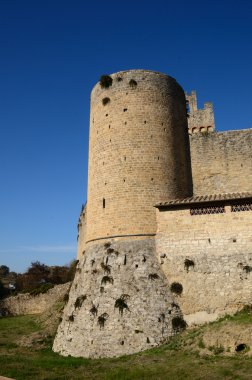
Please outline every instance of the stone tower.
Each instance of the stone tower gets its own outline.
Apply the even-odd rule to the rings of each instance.
[[[142,70],[131,70],[110,75],[111,86],[103,88],[100,83],[96,84],[91,95],[90,141],[89,150],[88,191],[86,242],[108,237],[151,235],[156,234],[156,225],[154,204],[159,201],[170,199],[182,198],[192,195],[188,137],[185,98],[184,91],[173,78],[160,73]]]
[[[184,198],[192,195],[192,185],[185,95],[183,90],[173,78],[160,73],[143,70],[130,70],[103,77],[93,90],[91,97],[90,138],[89,153],[88,194],[87,207],[81,221],[84,227],[79,229],[79,256],[80,260],[61,323],[56,336],[53,349],[63,355],[95,357],[118,356],[137,352],[160,344],[184,325],[179,308],[174,302],[168,283],[161,269],[156,256],[155,245],[156,221],[154,205],[159,202],[180,198]]]

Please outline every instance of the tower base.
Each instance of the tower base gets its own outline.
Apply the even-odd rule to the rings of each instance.
[[[144,240],[118,241],[96,244],[88,248],[79,263],[77,268],[76,275],[70,290],[69,300],[64,310],[62,322],[60,323],[53,347],[54,351],[66,356],[93,358],[121,356],[138,352],[157,346],[167,341],[169,337],[175,334],[184,324],[179,307],[175,304],[167,281],[161,269],[156,256],[154,239],[149,238]]]

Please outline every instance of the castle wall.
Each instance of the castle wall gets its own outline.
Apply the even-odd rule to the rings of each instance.
[[[162,268],[170,283],[177,282],[182,284],[183,288],[182,296],[177,296],[177,301],[185,315],[185,319],[189,322],[205,322],[227,313],[231,313],[252,302],[251,288],[252,284],[252,207],[250,211],[231,212],[231,207],[227,205],[225,213],[200,215],[191,215],[188,207],[184,209],[157,211],[158,229],[156,239],[157,254],[160,259]],[[186,270],[185,263],[186,259],[192,260],[194,264]]]
[[[192,166],[194,194],[199,195],[222,193],[230,193],[251,191],[252,181],[252,128],[245,130],[241,130],[216,133],[201,133],[193,134],[190,138],[190,145]]]
[[[186,94],[186,98],[188,107],[188,130],[190,134],[201,132],[211,132],[215,130],[215,124],[214,117],[213,104],[210,102],[205,103],[203,109],[197,109],[197,99],[196,92],[192,90],[191,94]]]
[[[110,75],[113,81],[110,87],[102,89],[99,82],[92,91],[91,102],[89,161],[87,227],[87,241],[114,236],[143,235],[153,235],[156,231],[156,219],[153,205],[158,201],[173,198],[181,198],[189,196],[192,192],[189,145],[187,126],[185,98],[184,92],[174,79],[163,74],[142,70],[131,70]]]
[[[78,242],[77,253],[77,259],[81,259],[80,258],[85,250],[86,236],[87,218],[87,204],[81,212],[78,224],[78,234],[77,238]]]

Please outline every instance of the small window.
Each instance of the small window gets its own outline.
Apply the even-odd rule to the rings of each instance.
[[[103,209],[105,209],[105,198],[103,198]]]

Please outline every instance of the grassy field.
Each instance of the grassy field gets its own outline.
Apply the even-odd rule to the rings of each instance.
[[[34,336],[42,330],[35,316],[21,316],[17,317],[0,318],[0,375],[22,380],[31,379],[42,380],[57,380],[62,379],[67,380],[90,379],[109,380],[156,379],[192,380],[201,379],[252,379],[252,358],[243,353],[230,356],[225,356],[221,349],[203,355],[199,352],[203,345],[202,338],[204,327],[187,331],[171,340],[169,344],[142,353],[115,359],[103,359],[95,360],[76,358],[64,358],[51,351],[52,338],[48,338],[37,340],[35,345],[30,347],[22,347],[22,341],[25,337]],[[231,317],[221,322],[212,324],[212,329],[218,329],[221,323],[233,323],[234,326],[252,323],[252,316],[243,312],[235,317]]]

